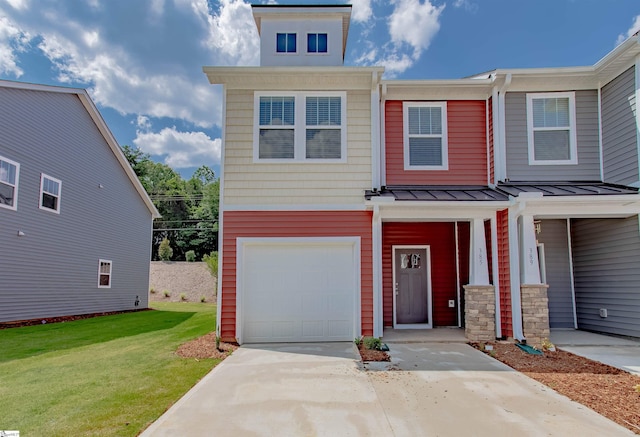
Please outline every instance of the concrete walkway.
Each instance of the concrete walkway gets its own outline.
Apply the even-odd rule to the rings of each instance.
[[[575,330],[552,330],[550,340],[558,347],[566,351],[628,371],[635,374],[640,375],[640,340],[630,339],[598,334],[585,331]]]
[[[622,436],[634,434],[585,407],[518,373],[465,344],[427,343],[390,344],[394,371],[364,371],[360,366],[356,347],[349,343],[324,344],[254,345],[242,347],[217,367],[144,432],[142,436],[435,436],[489,436],[538,435]]]

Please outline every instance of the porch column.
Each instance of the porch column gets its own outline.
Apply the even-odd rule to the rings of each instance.
[[[533,216],[529,215],[522,215],[520,219],[520,275],[522,284],[539,284],[541,283],[537,249],[537,245],[533,220]]]
[[[490,285],[488,270],[488,261],[486,251],[486,244],[484,223],[484,219],[473,219],[471,227],[470,255],[469,276],[469,284],[476,285]]]

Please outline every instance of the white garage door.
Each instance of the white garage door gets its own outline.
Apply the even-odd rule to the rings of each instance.
[[[354,326],[358,271],[356,270],[358,257],[357,246],[354,242],[324,243],[309,240],[292,243],[244,244],[241,255],[241,318],[243,343],[276,342],[345,341],[352,341],[355,336]]]

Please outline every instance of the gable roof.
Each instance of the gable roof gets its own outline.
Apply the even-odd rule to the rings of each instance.
[[[154,219],[161,217],[129,163],[115,138],[109,129],[97,108],[85,89],[18,82],[14,81],[0,80],[0,87],[18,89],[55,93],[72,94],[78,95],[77,96],[116,158]]]

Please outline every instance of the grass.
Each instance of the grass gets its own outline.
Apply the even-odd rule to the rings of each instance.
[[[213,331],[215,326],[215,306],[210,304],[162,302],[153,304],[156,310],[100,317],[69,322],[0,330],[0,422],[0,429],[20,430],[21,435],[38,436],[114,436],[134,436],[156,419],[220,361],[211,359],[201,360],[179,358],[173,351],[184,342]]]

